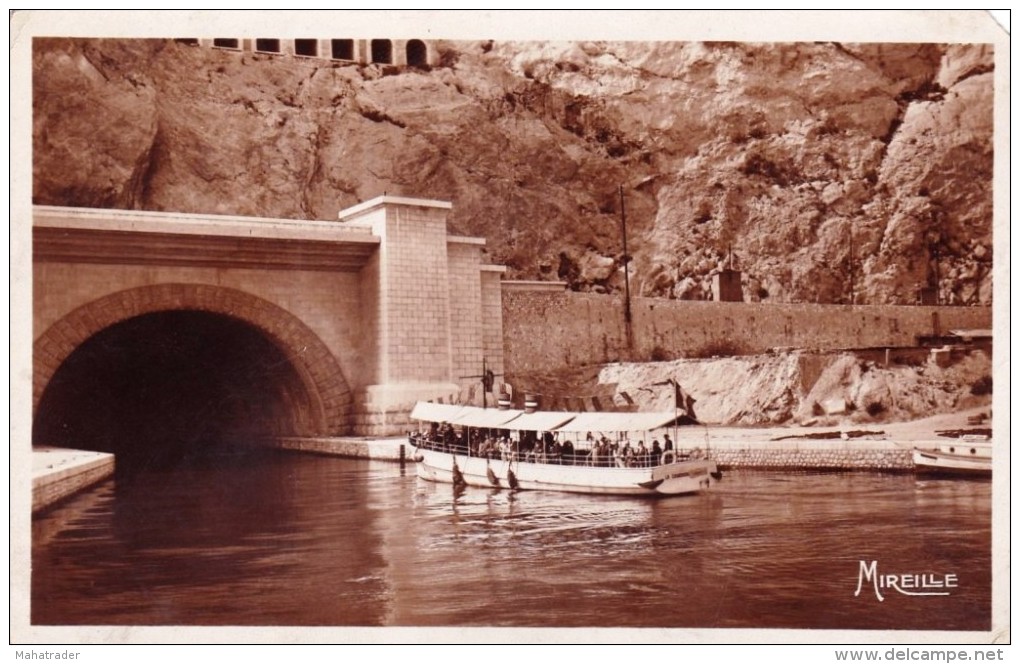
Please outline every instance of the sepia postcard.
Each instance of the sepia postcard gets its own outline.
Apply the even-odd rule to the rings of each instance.
[[[843,659],[1001,659],[1009,640],[1009,28],[988,11],[30,11],[11,12],[11,649],[16,659],[77,659],[92,646],[205,644],[652,644],[711,649],[757,644],[813,646],[810,655]]]

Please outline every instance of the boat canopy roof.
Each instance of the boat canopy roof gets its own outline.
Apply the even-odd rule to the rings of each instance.
[[[413,419],[434,422],[451,422],[467,407],[462,405],[443,404],[418,401],[409,416]]]
[[[496,408],[487,409],[471,406],[464,406],[463,411],[451,420],[445,420],[452,424],[477,428],[507,428],[506,424],[524,413],[520,410],[503,410]]]
[[[569,412],[541,411],[529,412],[525,412],[507,424],[515,430],[534,431],[552,431],[566,424],[578,414]]]
[[[435,422],[447,422],[451,424],[479,428],[488,428],[512,430],[580,432],[596,431],[607,432],[647,431],[671,425],[678,417],[674,412],[586,412],[582,413],[549,411],[526,412],[519,410],[486,409],[473,406],[464,406],[418,402],[410,414],[412,419]]]
[[[671,425],[678,418],[677,414],[670,412],[585,412],[578,414],[568,422],[561,426],[557,430],[567,432],[609,431],[614,432],[637,431],[648,431]]]

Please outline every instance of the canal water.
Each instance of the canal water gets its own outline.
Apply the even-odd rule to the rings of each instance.
[[[35,625],[182,625],[612,627],[988,630],[991,626],[991,484],[985,481],[918,479],[911,475],[730,471],[712,494],[654,499],[468,489],[425,483],[395,463],[280,453],[209,457],[184,468],[146,471],[112,480],[33,520],[31,616]],[[874,572],[948,581],[947,595],[907,595],[863,579],[861,562],[875,562]]]

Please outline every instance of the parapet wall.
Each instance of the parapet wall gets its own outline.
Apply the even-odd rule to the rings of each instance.
[[[784,304],[683,301],[642,298],[632,298],[632,343],[628,344],[622,297],[585,293],[524,290],[512,287],[503,289],[503,307],[505,368],[508,375],[619,361],[645,361],[732,354],[756,354],[781,346],[826,350],[915,346],[919,335],[931,335],[936,324],[940,333],[952,329],[993,327],[990,307]]]

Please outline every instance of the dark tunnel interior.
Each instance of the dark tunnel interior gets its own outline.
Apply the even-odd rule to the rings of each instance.
[[[61,365],[42,394],[33,426],[33,444],[115,453],[118,472],[173,466],[243,449],[260,437],[297,433],[310,412],[308,391],[288,358],[261,330],[245,322],[220,314],[196,311],[171,311],[141,315],[106,328],[82,343]]]

